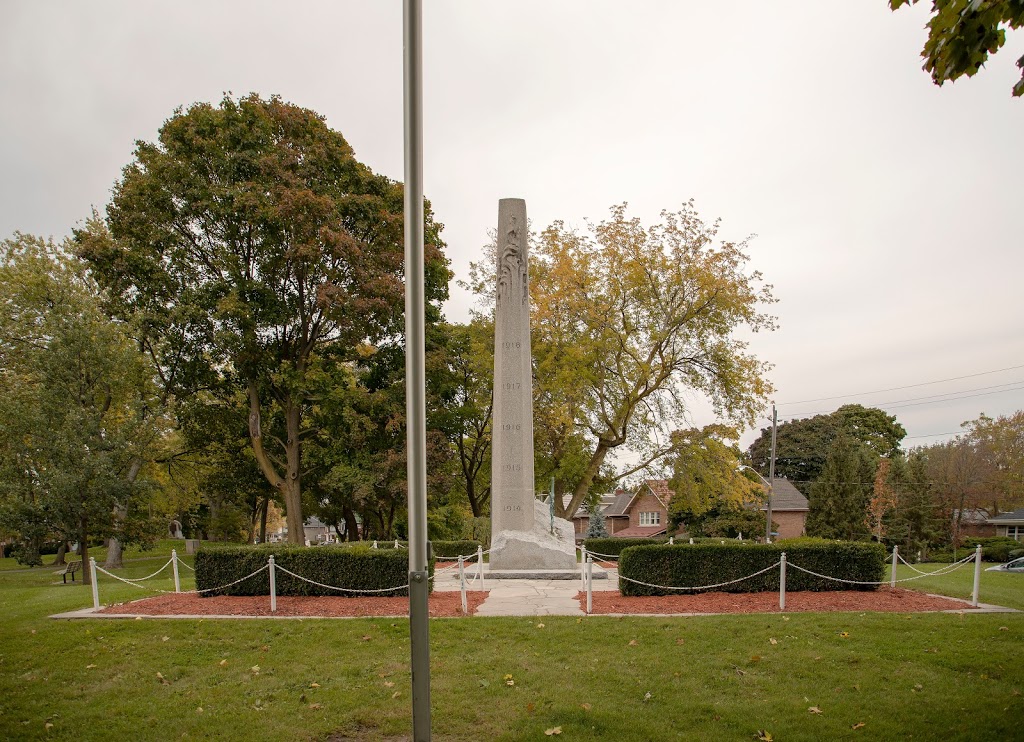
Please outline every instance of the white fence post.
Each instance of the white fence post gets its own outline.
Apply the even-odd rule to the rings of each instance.
[[[463,614],[467,614],[468,610],[466,590],[466,583],[464,569],[464,557],[460,554],[458,557],[458,564],[461,599],[461,606]]]
[[[581,546],[581,588],[585,590],[587,581],[586,576],[586,565],[588,557],[588,553],[585,544]]]
[[[371,548],[376,549],[378,549],[378,544],[376,540],[374,540]]]
[[[174,581],[175,593],[180,593],[180,582],[177,556],[176,551],[172,549],[172,564]]]
[[[271,609],[272,613],[276,612],[277,608],[276,583],[276,575],[275,560],[273,555],[269,555],[269,581],[270,587]]]
[[[483,551],[482,544],[478,546],[477,554],[478,574],[480,581],[480,590],[484,589],[483,564]]]
[[[897,578],[898,550],[898,545],[894,545],[892,553],[892,561],[891,572],[890,587],[894,588],[896,586]]]
[[[975,569],[973,590],[972,597],[972,607],[978,607],[979,603],[979,593],[981,572],[982,552],[982,548],[980,544],[976,546],[975,559]]]
[[[669,545],[674,545],[674,536],[671,536],[669,540]]]
[[[780,611],[785,611],[786,591],[786,576],[787,560],[786,553],[782,552],[780,559],[780,594],[779,601]]]
[[[90,569],[93,604],[94,610],[99,610],[100,607],[98,591],[97,576],[96,561],[94,557],[90,557]]]
[[[592,572],[593,558],[588,555],[586,565],[587,602],[587,614],[590,615],[592,611]]]

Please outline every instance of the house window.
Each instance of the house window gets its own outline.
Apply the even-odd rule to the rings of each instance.
[[[639,526],[649,526],[660,525],[660,517],[661,513],[656,511],[657,512],[643,512],[639,513]]]
[[[1008,526],[1006,535],[1018,541],[1024,540],[1024,526]]]

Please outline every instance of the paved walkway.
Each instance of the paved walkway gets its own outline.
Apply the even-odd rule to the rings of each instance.
[[[487,579],[485,571],[484,586],[489,595],[474,613],[478,616],[531,616],[564,615],[579,616],[586,615],[577,596],[584,589],[580,579],[564,580],[523,579],[509,580]],[[458,591],[460,587],[457,570],[446,570],[435,577],[435,591]],[[618,578],[616,569],[608,569],[608,579],[593,580],[593,591],[614,591],[618,589]],[[471,568],[467,573],[467,590],[480,590],[480,580],[475,578]]]

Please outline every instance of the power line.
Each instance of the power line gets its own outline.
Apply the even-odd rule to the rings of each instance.
[[[854,397],[925,386],[987,375],[1024,368],[1024,365],[1010,367],[933,381],[859,393],[838,395],[829,397],[777,403],[781,406],[786,405],[801,404],[813,402],[824,401]]]
[[[967,394],[963,392],[973,392],[986,389],[990,389],[994,387],[982,387],[975,390],[964,390],[960,392],[952,392],[943,394],[885,402],[875,403],[871,406],[887,409],[899,409],[907,407],[938,403],[991,395],[1024,390],[1024,385],[1005,389],[997,389],[993,391],[983,391],[977,394],[971,393]],[[804,417],[822,414],[829,414],[834,411],[816,411],[790,414],[786,416],[787,421]],[[1020,380],[1007,384],[1021,384]],[[999,387],[1008,385],[995,385]]]

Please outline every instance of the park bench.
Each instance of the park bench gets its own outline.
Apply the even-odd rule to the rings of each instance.
[[[67,575],[71,574],[73,583],[75,580],[74,574],[81,570],[82,564],[81,560],[69,561],[63,570],[56,573],[63,576],[63,582],[66,584]]]

